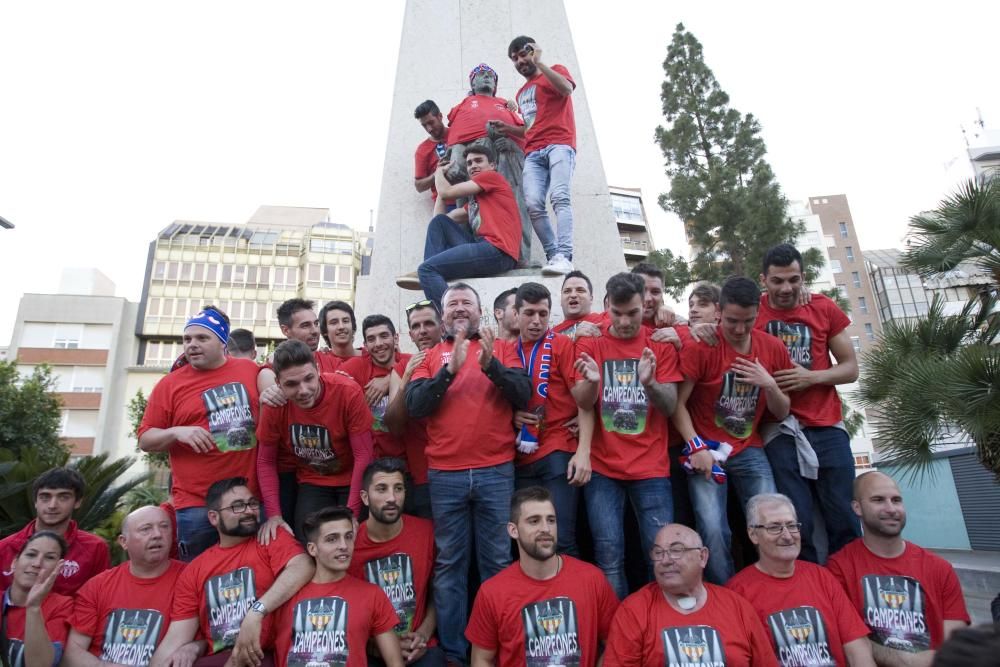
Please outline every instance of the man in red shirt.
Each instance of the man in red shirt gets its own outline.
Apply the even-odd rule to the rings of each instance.
[[[495,299],[493,305],[493,316],[497,323],[497,340],[505,342],[517,341],[518,335],[518,316],[514,304],[517,287],[502,291]]]
[[[496,158],[491,148],[481,145],[473,145],[466,148],[465,158],[470,180],[452,185],[444,175],[450,163],[443,162],[435,173],[436,187],[442,198],[469,197],[465,208],[457,208],[446,214],[443,200],[435,202],[434,216],[428,226],[425,241],[424,260],[417,269],[419,286],[428,298],[439,305],[450,280],[461,278],[494,276],[514,268],[520,256],[521,225],[516,200],[510,185],[496,170]],[[397,284],[405,288],[413,288],[413,277],[411,273],[397,280]]]
[[[954,631],[969,624],[970,620],[959,581],[950,563],[912,543],[904,540],[901,535],[906,523],[906,511],[900,491],[894,481],[884,473],[871,471],[857,477],[853,486],[853,509],[863,524],[863,535],[830,557],[827,567],[844,587],[852,603],[870,629],[870,640],[875,660],[880,665],[930,666],[934,659],[935,652]]]
[[[86,485],[80,473],[70,468],[52,468],[41,475],[33,482],[32,489],[36,518],[18,532],[10,535],[0,541],[0,590],[9,588],[11,584],[12,564],[24,545],[35,532],[44,531],[55,533],[65,540],[67,547],[60,572],[52,589],[57,594],[71,596],[88,580],[106,570],[110,565],[110,555],[106,542],[98,536],[80,529],[72,518],[72,513],[82,505]]]
[[[672,520],[672,504],[667,453],[667,420],[675,408],[677,399],[676,384],[682,379],[677,366],[677,353],[672,345],[652,341],[650,332],[642,326],[643,280],[634,273],[619,273],[609,279],[607,289],[610,320],[606,335],[579,339],[576,344],[575,385],[572,392],[579,408],[579,447],[586,449],[592,434],[591,459],[593,471],[584,493],[594,544],[595,561],[608,577],[620,599],[628,593],[624,569],[624,502],[627,494],[638,519],[642,546],[648,551],[659,528]]]
[[[618,606],[618,599],[601,571],[595,567],[565,554],[557,554],[558,520],[551,494],[540,486],[519,489],[512,497],[508,533],[517,543],[519,560],[485,583],[479,590],[465,634],[472,645],[472,667],[569,664],[590,667],[597,665],[602,643],[607,641],[611,619]]]
[[[441,618],[449,620],[438,629],[443,649],[449,659],[464,663],[468,648],[461,631],[468,615],[468,572],[474,538],[480,576],[483,582],[510,564],[510,545],[506,530],[510,499],[514,488],[514,434],[511,426],[513,409],[525,409],[531,395],[531,380],[523,369],[505,367],[494,355],[494,336],[491,328],[479,329],[482,313],[478,294],[468,284],[456,283],[445,291],[443,317],[446,339],[426,352],[406,389],[407,411],[411,418],[427,418],[427,456],[437,552],[434,595],[435,606]]]
[[[760,555],[758,562],[745,568],[728,581],[726,586],[750,602],[771,636],[773,646],[782,667],[797,667],[801,665],[849,665],[853,667],[876,667],[868,640],[868,629],[847,597],[840,583],[824,568],[806,561],[797,561],[801,542],[800,524],[790,499],[780,494],[763,494],[752,497],[746,508],[748,534]]]
[[[365,667],[369,664],[365,646],[372,640],[383,662],[389,667],[404,667],[398,637],[393,631],[399,618],[382,588],[349,575],[355,542],[354,514],[344,507],[327,507],[309,516],[305,526],[308,553],[315,561],[315,575],[277,612],[275,620],[275,661],[278,667],[314,665],[344,665],[348,667]]]
[[[779,420],[788,414],[789,398],[778,386],[773,374],[792,366],[787,352],[779,341],[754,328],[760,293],[753,280],[733,276],[721,288],[721,318],[719,341],[715,346],[691,342],[682,355],[681,369],[684,377],[673,422],[685,444],[682,452],[693,475],[687,480],[697,529],[711,554],[706,572],[708,581],[722,585],[734,574],[734,567],[730,551],[731,537],[726,511],[728,480],[733,483],[741,504],[745,505],[753,495],[775,492],[770,465],[763,451],[759,427],[766,410]]]
[[[679,524],[669,524],[660,530],[649,553],[656,580],[625,599],[614,616],[603,663],[605,667],[641,666],[657,667],[694,664],[733,667],[774,667],[778,664],[765,630],[750,603],[731,591],[703,581],[702,575],[710,554],[695,531]]]
[[[128,561],[91,579],[76,594],[73,622],[67,646],[67,662],[75,667],[100,667],[105,664],[146,667],[169,626],[175,584],[185,564],[169,558],[173,536],[172,523],[164,510],[154,506],[144,506],[133,511],[123,520],[118,541],[128,556]],[[191,663],[201,655],[205,646],[198,642],[192,642],[175,653],[177,664]]]
[[[573,269],[573,216],[570,198],[571,184],[576,158],[576,142],[575,121],[571,96],[576,84],[566,68],[558,64],[550,67],[541,61],[542,50],[531,37],[518,36],[508,46],[508,55],[517,70],[527,80],[515,97],[526,126],[520,127],[508,124],[497,124],[497,130],[504,135],[526,137],[523,187],[528,213],[535,231],[544,248],[548,261],[542,273],[564,274]],[[545,197],[548,192],[557,221],[557,232],[553,232],[546,210]]]
[[[225,314],[212,306],[207,306],[186,323],[183,335],[184,355],[188,363],[159,380],[151,394],[137,434],[139,447],[146,452],[169,452],[172,485],[171,494],[176,511],[178,550],[181,559],[188,562],[217,541],[217,532],[209,521],[204,492],[217,479],[219,470],[246,477],[251,489],[256,489],[256,429],[259,407],[259,393],[267,384],[255,362],[225,356],[230,322]]]
[[[437,193],[434,187],[435,179],[434,175],[440,160],[447,154],[448,140],[448,129],[444,124],[442,114],[436,103],[431,100],[426,100],[415,109],[414,116],[430,137],[419,144],[415,152],[414,186],[417,192],[431,190],[433,199],[437,199]]]
[[[177,579],[169,628],[151,660],[151,667],[167,667],[178,664],[177,650],[194,639],[199,631],[208,644],[207,652],[221,665],[223,658],[236,664],[259,664],[263,656],[262,644],[269,644],[270,632],[264,621],[312,577],[315,566],[287,531],[280,530],[266,546],[255,539],[258,532],[260,501],[254,496],[245,478],[235,477],[217,481],[207,490],[205,501],[209,508],[209,520],[218,532],[220,541],[189,563]]]
[[[599,324],[604,320],[604,313],[598,312],[592,312],[593,294],[591,281],[584,273],[578,270],[574,270],[567,273],[564,278],[561,289],[561,307],[564,319],[551,328],[554,332],[563,334],[573,340],[579,336],[600,334]]]
[[[356,317],[353,308],[347,302],[335,300],[328,302],[322,307],[318,316],[321,336],[327,345],[328,349],[316,351],[318,355],[327,355],[328,359],[317,363],[321,365],[322,372],[331,372],[338,369],[340,365],[345,361],[362,354],[359,350],[354,347],[354,339],[357,329]]]
[[[813,496],[818,498],[827,533],[828,553],[833,554],[860,534],[860,526],[851,509],[851,491],[855,471],[849,436],[843,423],[841,403],[835,386],[854,382],[858,376],[857,357],[846,329],[851,322],[832,299],[820,294],[813,295],[809,303],[800,305],[799,298],[803,283],[803,266],[801,254],[791,245],[783,244],[770,249],[765,256],[760,279],[765,288],[756,327],[779,338],[787,346],[794,366],[775,375],[780,388],[792,397],[791,415],[778,423],[766,426],[763,435],[777,490],[791,498],[803,527],[802,557],[813,562],[821,562],[813,541]],[[831,352],[837,363],[831,364]]]
[[[430,592],[434,561],[433,526],[431,522],[414,516],[404,517],[403,512],[406,496],[405,463],[399,458],[379,458],[365,469],[362,498],[369,510],[369,518],[359,527],[349,574],[381,587],[395,608],[398,619],[395,629],[406,663],[424,666],[444,664],[444,655],[434,638],[437,619]]]

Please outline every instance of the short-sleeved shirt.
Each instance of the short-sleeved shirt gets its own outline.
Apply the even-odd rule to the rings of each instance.
[[[176,582],[185,565],[178,561],[170,561],[168,569],[160,576],[153,578],[140,578],[133,575],[127,562],[105,572],[86,583],[76,594],[72,627],[81,634],[92,639],[88,651],[103,662],[136,667],[143,667],[147,665],[169,626]]]
[[[61,595],[72,596],[86,582],[110,567],[110,553],[106,542],[98,536],[80,529],[75,521],[70,520],[63,537],[67,544],[67,551],[63,558],[63,565],[51,591]],[[7,589],[12,583],[11,565],[24,545],[36,530],[36,521],[32,520],[21,530],[4,538],[0,543],[0,589]]]
[[[204,506],[205,495],[210,485],[216,481],[220,470],[226,471],[227,475],[247,477],[249,487],[256,493],[256,428],[259,406],[257,379],[260,368],[250,359],[227,357],[223,365],[213,370],[199,370],[187,365],[163,377],[152,390],[140,427],[137,432],[139,437],[151,428],[165,429],[180,426],[199,426],[210,432],[216,447],[212,451],[200,453],[177,441],[169,449],[173,503],[177,509]]]
[[[626,665],[641,665],[645,667],[662,667],[666,665],[723,665],[727,667],[775,667],[778,663],[763,626],[751,604],[732,591],[707,583],[708,599],[702,608],[690,614],[682,614],[671,607],[657,584],[652,582],[624,600],[615,614],[603,663],[605,667],[620,667]]]
[[[678,366],[677,352],[672,345],[653,341],[644,329],[640,334],[628,340],[606,335],[578,339],[576,345],[576,354],[587,353],[597,364],[601,377],[598,389],[598,401],[595,407],[597,426],[594,434],[591,454],[593,470],[607,477],[618,479],[646,479],[669,476],[669,462],[667,456],[667,417],[654,407],[639,380],[638,365],[644,348],[649,347],[656,356],[656,383],[676,383],[682,379]],[[575,381],[583,379],[578,373]]]
[[[426,419],[416,419],[408,416],[404,434],[402,438],[404,444],[407,467],[414,484],[420,485],[428,483],[428,465],[425,451],[428,440]],[[405,355],[407,359],[398,361],[393,370],[401,378],[405,375],[405,371],[409,361],[410,355]],[[401,391],[405,392],[405,387],[401,387]]]
[[[50,592],[42,602],[41,613],[45,621],[45,628],[51,641],[57,645],[56,656],[56,664],[66,645],[73,608],[73,600],[69,597]],[[9,642],[7,660],[11,667],[25,667],[24,642],[26,611],[24,607],[12,605],[8,597],[9,591],[4,590],[0,592],[0,604],[6,618],[6,629]]]
[[[517,561],[484,583],[477,594],[465,635],[472,644],[497,653],[497,664],[501,667],[533,665],[570,664],[585,667],[595,665],[598,657],[598,644],[607,640],[612,617],[618,606],[618,599],[603,573],[594,566],[562,554],[562,569],[551,579],[539,580],[526,576]]]
[[[903,554],[895,558],[883,558],[875,555],[865,545],[862,538],[858,538],[830,557],[826,566],[844,587],[850,600],[869,628],[872,641],[889,648],[910,652],[939,648],[943,640],[943,621],[948,620],[970,622],[960,583],[951,565],[940,557],[910,542],[906,542]]]
[[[514,126],[523,126],[524,122],[518,115],[508,109],[506,100],[502,98],[480,95],[468,95],[459,104],[452,108],[448,115],[448,124],[449,128],[448,141],[449,146],[457,144],[465,144],[480,138],[486,137],[488,133],[486,127],[489,120],[498,120]],[[512,136],[510,137],[523,148],[524,142],[523,138]]]
[[[766,391],[752,384],[740,381],[732,365],[736,359],[757,360],[772,376],[775,371],[793,367],[787,351],[781,342],[763,332],[754,330],[751,334],[750,351],[742,355],[726,341],[722,333],[718,332],[718,343],[714,346],[692,340],[684,347],[681,356],[681,370],[685,379],[695,383],[686,404],[695,430],[702,437],[731,444],[734,456],[750,446],[760,447],[763,443],[758,428],[767,408]]]
[[[216,653],[232,648],[238,635],[240,626],[247,612],[254,602],[267,592],[287,564],[295,557],[304,553],[299,543],[285,531],[278,529],[276,538],[267,545],[260,544],[254,536],[236,546],[225,548],[218,544],[211,547],[193,560],[178,577],[171,614],[172,620],[184,620],[198,617],[201,636],[208,641],[209,653]],[[261,638],[269,637],[268,620],[273,617],[267,615]]]
[[[770,635],[775,652],[782,667],[798,667],[802,665],[833,667],[848,664],[842,646],[868,635],[868,629],[847,597],[839,582],[824,568],[806,561],[796,561],[793,576],[785,578],[778,578],[765,573],[753,565],[746,567],[727,582],[726,586],[750,602]]]
[[[354,458],[349,436],[370,431],[372,418],[361,388],[350,377],[342,373],[321,374],[322,395],[313,408],[305,409],[290,402],[279,408],[264,405],[259,434],[263,446],[273,446],[290,451],[295,456],[297,480],[301,483],[330,487],[350,485],[354,464]]]
[[[525,152],[529,153],[554,144],[567,145],[575,149],[576,145],[575,119],[571,95],[563,96],[540,70],[520,88],[516,96],[520,112],[527,128]],[[564,77],[575,89],[575,82],[566,68],[557,63],[550,68]]]
[[[375,444],[375,457],[405,457],[405,446],[401,439],[390,433],[384,422],[385,414],[389,401],[388,391],[385,396],[374,406],[369,406],[372,417],[372,428]],[[340,370],[353,378],[362,389],[373,379],[387,377],[392,371],[392,367],[386,368],[376,365],[370,355],[356,357],[346,362],[341,366]],[[412,356],[408,354],[402,354],[398,356],[405,358],[404,363]]]
[[[433,525],[431,521],[408,515],[400,519],[403,523],[403,529],[395,538],[382,542],[375,542],[370,538],[366,522],[359,527],[349,573],[357,578],[378,586],[383,590],[395,609],[398,619],[395,629],[398,634],[414,631],[424,622],[434,565],[434,544]]]
[[[833,300],[821,294],[813,295],[809,304],[797,306],[787,310],[771,308],[767,294],[762,294],[755,328],[774,335],[785,344],[793,362],[809,370],[825,370],[832,367],[830,356],[829,341],[849,326],[850,320]],[[841,403],[835,387],[831,385],[816,384],[804,390],[791,393],[791,412],[803,426],[819,427],[832,426],[843,420]]]
[[[483,239],[515,260],[519,259],[521,232],[520,215],[512,189],[504,177],[496,170],[487,170],[472,176],[471,180],[483,190],[472,196],[467,205],[470,226],[477,237]]]
[[[580,318],[572,319],[566,319],[551,327],[554,332],[563,334],[572,340],[576,341],[576,333],[580,323],[585,322],[598,325],[604,321],[604,313],[599,312],[595,313],[589,313]]]
[[[417,147],[415,153],[415,165],[414,174],[416,179],[421,179],[434,174],[438,166],[439,160],[446,155],[448,146],[448,135],[447,133],[440,143],[429,138],[422,141]],[[436,199],[437,193],[432,182],[431,187],[432,199]]]
[[[275,613],[275,661],[278,667],[306,667],[310,665],[344,665],[348,667],[367,667],[366,646],[369,639],[393,629],[397,622],[397,615],[390,601],[379,587],[348,575],[339,581],[330,583],[308,583]]]

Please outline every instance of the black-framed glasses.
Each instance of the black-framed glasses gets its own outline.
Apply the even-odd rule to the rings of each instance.
[[[749,526],[755,529],[764,529],[769,535],[780,535],[783,530],[787,530],[790,534],[797,534],[800,532],[802,524],[798,522],[789,522],[785,523],[767,524],[768,525],[756,524]]]
[[[666,549],[655,546],[649,551],[649,556],[652,561],[658,562],[668,558],[673,561],[679,561],[688,551],[699,551],[705,547],[686,547],[679,545],[672,545]]]
[[[407,317],[413,310],[418,308],[427,307],[432,307],[436,313],[438,312],[437,305],[433,301],[428,299],[424,299],[411,304],[405,307],[404,311]]]
[[[255,512],[260,508],[261,504],[259,500],[253,498],[248,501],[244,501],[240,500],[227,507],[222,507],[215,511],[220,512],[227,509],[231,511],[234,514],[241,514],[247,511],[248,509]]]

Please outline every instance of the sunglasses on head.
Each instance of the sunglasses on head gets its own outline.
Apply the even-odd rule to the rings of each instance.
[[[404,311],[406,316],[407,316],[414,310],[418,308],[428,307],[432,307],[435,311],[436,314],[438,311],[436,304],[431,300],[425,299],[420,301],[416,302],[405,307]]]

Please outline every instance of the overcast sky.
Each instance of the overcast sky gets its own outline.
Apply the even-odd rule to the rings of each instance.
[[[371,2],[4,2],[0,9],[0,214],[18,226],[0,234],[0,345],[8,342],[22,293],[55,291],[62,267],[96,266],[117,283],[118,295],[138,300],[148,244],[159,230],[175,219],[241,223],[262,204],[331,208],[331,220],[364,228],[377,205],[403,8],[402,0]],[[674,2],[566,0],[567,10],[597,135],[609,183],[643,188],[657,245],[685,252],[678,222],[655,206],[656,196],[668,187],[652,131],[661,120],[659,94],[665,49],[679,20],[703,43],[706,59],[735,108],[759,117],[772,165],[788,199],[845,192],[864,248],[898,247],[910,215],[932,206],[970,173],[961,128],[973,132],[978,106],[988,126],[1000,127],[996,26],[1000,24],[1000,3],[952,1],[919,8],[909,3]],[[501,54],[484,54],[500,71],[502,85],[519,77]]]

